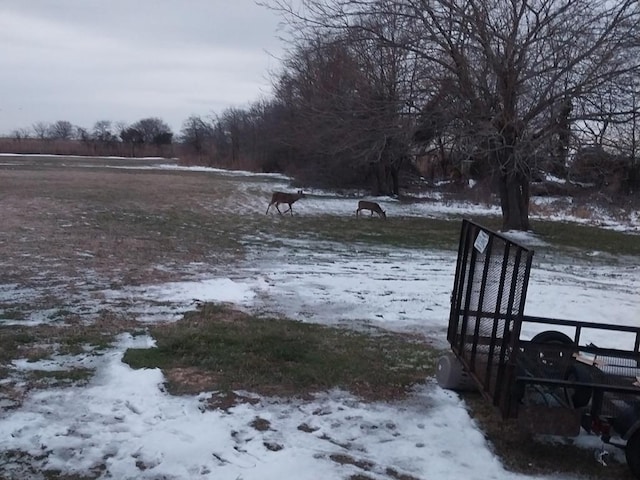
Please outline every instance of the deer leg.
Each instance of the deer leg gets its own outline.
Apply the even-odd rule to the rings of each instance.
[[[267,215],[268,213],[270,208],[273,204],[274,203],[270,203],[268,206],[266,213]]]
[[[279,205],[277,202],[275,205],[277,210],[280,215],[282,215],[282,213],[279,209]]]

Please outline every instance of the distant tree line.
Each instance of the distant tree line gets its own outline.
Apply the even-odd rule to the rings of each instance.
[[[51,153],[64,154],[137,156],[146,155],[173,156],[173,133],[168,125],[161,119],[152,117],[143,119],[131,125],[120,123],[115,124],[107,119],[96,122],[91,130],[76,126],[67,120],[62,120],[51,123],[37,122],[30,128],[18,129],[12,132],[10,142],[0,142],[0,148],[5,151],[16,153]]]
[[[430,0],[306,0],[294,6],[288,0],[272,0],[269,7],[280,12],[293,40],[279,72],[273,76],[273,97],[256,101],[247,108],[231,108],[207,118],[195,115],[185,120],[177,139],[160,118],[144,119],[130,126],[101,121],[89,131],[61,122],[34,125],[32,130],[13,132],[16,143],[32,137],[51,142],[74,139],[95,154],[103,154],[111,148],[132,156],[153,150],[164,155],[178,154],[184,162],[289,174],[304,184],[337,188],[364,188],[375,194],[398,195],[409,179],[420,174],[429,181],[447,180],[465,186],[471,178],[500,197],[505,228],[529,229],[529,199],[540,180],[553,176],[566,180],[568,185],[590,185],[616,195],[637,195],[640,179],[638,111],[640,92],[640,3],[636,0]]]

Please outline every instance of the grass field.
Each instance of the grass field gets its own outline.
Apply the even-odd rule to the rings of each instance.
[[[130,349],[123,359],[133,367],[160,367],[166,374],[170,393],[183,394],[207,390],[250,390],[265,394],[304,396],[314,391],[341,387],[372,401],[399,399],[413,386],[432,374],[439,349],[423,335],[389,332],[375,328],[353,330],[300,322],[298,318],[266,318],[208,304],[177,321],[147,322],[132,307],[134,299],[123,297],[119,304],[105,301],[105,292],[146,285],[158,285],[206,275],[237,276],[241,265],[290,250],[296,244],[304,257],[305,248],[337,258],[347,249],[371,250],[387,257],[401,249],[456,254],[460,216],[443,217],[403,215],[403,203],[395,202],[388,220],[355,219],[355,200],[315,191],[294,205],[295,216],[264,215],[272,189],[288,187],[282,177],[144,168],[152,162],[118,160],[5,158],[0,168],[0,339],[0,399],[6,410],[17,408],[29,393],[39,389],[81,386],[91,379],[92,369],[84,365],[57,372],[32,370],[26,374],[12,367],[13,360],[38,361],[89,352],[102,355],[122,333],[150,334],[157,340],[157,349]],[[625,262],[640,255],[638,237],[586,226],[537,220],[532,224],[545,244],[538,250],[548,260],[569,265],[576,262]],[[491,426],[495,418],[470,397],[469,403],[508,466],[517,471],[530,471],[525,459],[535,442],[501,431],[497,437]],[[554,457],[553,462],[540,462],[539,472],[550,473],[555,468],[601,478],[630,478],[622,465],[599,473],[579,468],[566,455],[564,460]],[[490,227],[499,227],[500,218],[485,215],[477,218]],[[589,251],[604,252],[594,260]],[[51,474],[50,478],[73,478]]]

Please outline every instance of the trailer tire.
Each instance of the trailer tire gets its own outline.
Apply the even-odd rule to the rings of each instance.
[[[554,345],[565,345],[569,346],[574,344],[573,340],[565,334],[558,331],[549,330],[537,334],[531,339],[531,343]],[[552,366],[560,362],[564,363],[566,361],[564,358],[566,352],[554,350],[553,355],[547,355],[550,353],[543,350],[537,350],[535,353],[537,363]],[[562,375],[561,371],[558,377]]]
[[[574,409],[579,409],[585,407],[590,403],[593,391],[592,387],[580,386],[575,388],[566,387],[564,391],[567,403]],[[568,368],[565,376],[565,380],[586,383],[592,383],[592,377],[590,367],[586,365],[576,364]]]
[[[627,463],[631,471],[636,478],[640,479],[640,430],[638,430],[630,437],[625,448],[625,455]]]

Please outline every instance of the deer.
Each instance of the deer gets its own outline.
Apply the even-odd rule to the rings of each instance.
[[[279,204],[288,204],[289,209],[284,212],[285,214],[288,210],[293,216],[292,206],[295,202],[301,198],[305,198],[305,195],[301,189],[295,194],[279,192],[274,192],[272,196],[271,200],[268,206],[266,214],[268,214],[269,210],[272,205],[276,205],[275,206],[279,214],[284,214],[278,209]]]
[[[358,209],[356,211],[356,217],[360,216],[359,215],[361,210],[371,210],[371,216],[373,216],[374,212],[377,213],[380,218],[386,218],[386,213],[382,209],[378,203],[369,201],[359,201],[358,205]]]

